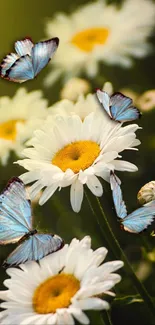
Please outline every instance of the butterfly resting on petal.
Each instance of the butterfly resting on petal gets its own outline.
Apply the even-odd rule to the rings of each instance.
[[[104,109],[111,119],[121,123],[124,122],[132,121],[136,119],[140,118],[141,114],[137,108],[133,106],[133,102],[132,99],[126,96],[119,92],[112,94],[114,95],[109,96],[106,92],[99,89],[96,91],[97,97],[97,98],[101,104],[101,107]]]

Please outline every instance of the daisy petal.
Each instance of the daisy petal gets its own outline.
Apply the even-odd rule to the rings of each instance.
[[[103,193],[103,189],[101,184],[97,177],[93,175],[94,176],[90,176],[87,181],[87,183],[86,183],[91,192],[96,196],[100,197],[100,195],[101,197]]]
[[[80,211],[83,198],[83,185],[79,182],[78,178],[71,186],[71,187],[70,195],[71,205],[73,209],[73,211],[78,212]]]

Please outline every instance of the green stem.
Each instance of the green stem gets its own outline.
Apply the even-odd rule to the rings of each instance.
[[[109,244],[113,250],[117,257],[122,259],[124,263],[124,266],[128,274],[131,278],[133,282],[135,287],[136,287],[137,291],[141,296],[146,304],[151,314],[154,318],[154,325],[155,323],[155,307],[153,302],[145,287],[143,285],[139,280],[135,274],[130,263],[127,258],[118,241],[114,234],[112,229],[108,221],[101,204],[99,199],[97,198],[96,197],[98,208],[99,206],[100,214],[102,215],[104,222],[105,231],[106,231],[109,243]]]
[[[115,257],[120,258],[118,254],[117,253],[117,249],[116,251],[114,244],[113,246],[110,240],[109,242],[109,237],[105,227],[105,223],[103,218],[101,214],[100,213],[100,209],[98,212],[95,208],[95,211],[93,207],[95,205],[92,205],[91,200],[89,197],[89,193],[86,189],[85,191],[85,194],[90,208],[92,212],[96,219],[99,226],[104,239],[107,243],[109,249],[110,248],[112,252]]]
[[[107,323],[106,322],[103,316],[102,317],[102,313],[100,313],[100,324],[103,325],[110,325]],[[92,325],[93,325],[93,324],[92,323]]]
[[[87,193],[87,191],[85,191],[85,195],[87,199],[88,204],[92,212],[92,213],[95,217],[100,228],[101,234],[102,232],[103,237],[107,243],[109,247],[109,245],[107,235],[104,229],[104,227],[101,227],[100,221],[98,217],[98,214],[95,213],[93,206],[91,203],[91,199],[90,201],[89,196]]]
[[[110,312],[108,311],[103,311],[101,312],[101,316],[103,319],[105,324],[108,325],[113,325],[111,319]]]

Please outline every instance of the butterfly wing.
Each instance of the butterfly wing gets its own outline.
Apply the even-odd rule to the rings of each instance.
[[[18,55],[14,53],[11,53],[7,55],[2,61],[0,65],[0,74],[2,78],[4,78],[7,70],[14,64],[17,59],[19,59],[19,56]]]
[[[100,102],[107,113],[112,119],[112,117],[110,109],[110,98],[108,94],[106,92],[99,89],[96,91],[96,92],[99,102]]]
[[[27,194],[23,182],[18,178],[14,176],[9,182],[4,190],[0,196],[0,244],[4,244],[16,242],[27,233],[31,230],[32,222],[30,201],[27,198]]]
[[[34,73],[35,76],[46,66],[51,58],[54,54],[57,48],[59,43],[59,39],[57,38],[52,38],[52,39],[45,41],[37,43],[36,43],[32,49],[32,61]]]
[[[124,230],[134,233],[138,233],[144,230],[145,229],[153,222],[155,214],[155,201],[151,201],[140,208],[136,210],[127,216],[122,222],[123,226],[124,226]]]
[[[5,75],[4,78],[8,79],[8,80],[16,82],[21,83],[23,82],[34,78],[34,73],[32,64],[32,60],[30,56],[29,55],[25,55],[16,60],[12,66],[7,70]]]
[[[29,260],[35,260],[37,261],[49,254],[55,252],[63,247],[64,243],[62,239],[58,236],[56,235],[42,234],[38,234],[38,233],[32,236],[31,236],[17,247],[8,257],[4,262],[4,265],[8,266],[13,265],[17,265],[23,263],[24,263]]]
[[[20,57],[23,56],[27,55],[31,56],[31,52],[34,45],[31,39],[29,38],[25,38],[25,39],[18,41],[15,42],[15,49],[19,57],[20,55]]]
[[[125,203],[122,196],[122,193],[120,185],[120,181],[116,175],[112,172],[111,171],[110,180],[110,184],[112,191],[113,200],[115,208],[117,215],[120,219],[124,219],[127,215],[127,211]]]
[[[110,98],[110,108],[111,114],[113,119],[119,122],[131,121],[139,118],[140,117],[140,113],[138,109],[132,105],[133,103],[132,99],[118,92],[119,93],[114,93]]]

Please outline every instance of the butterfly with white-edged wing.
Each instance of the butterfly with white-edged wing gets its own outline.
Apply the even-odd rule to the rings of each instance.
[[[15,42],[15,49],[16,53],[11,53],[6,56],[2,61],[0,65],[0,76],[5,79],[15,82],[20,83],[30,80],[34,79],[39,73],[48,63],[53,56],[59,44],[59,39],[56,37],[51,39],[34,44],[30,38],[26,38],[22,40]]]
[[[146,229],[153,221],[155,217],[155,200],[152,201],[135,210],[135,211],[128,215],[125,203],[123,199],[121,188],[120,186],[121,182],[117,176],[112,172],[111,171],[110,179],[110,183],[112,191],[113,200],[116,212],[117,215],[120,220],[121,225],[124,230],[133,233],[139,233]]]
[[[125,122],[132,121],[136,119],[140,118],[141,114],[139,110],[137,108],[133,106],[133,102],[132,99],[126,96],[119,92],[114,93],[110,97],[106,92],[99,89],[97,89],[96,92],[97,97],[103,108],[112,120],[114,120],[118,122]]]
[[[14,243],[18,244],[17,248],[7,257],[3,264],[4,266],[17,265],[25,262],[28,260],[35,260],[37,261],[49,254],[55,252],[60,249],[64,246],[64,241],[58,235],[44,234],[38,233],[37,230],[32,228],[32,223],[31,202],[28,197],[24,184],[18,177],[13,177],[8,183],[6,187],[0,196],[0,244],[3,245]]]

